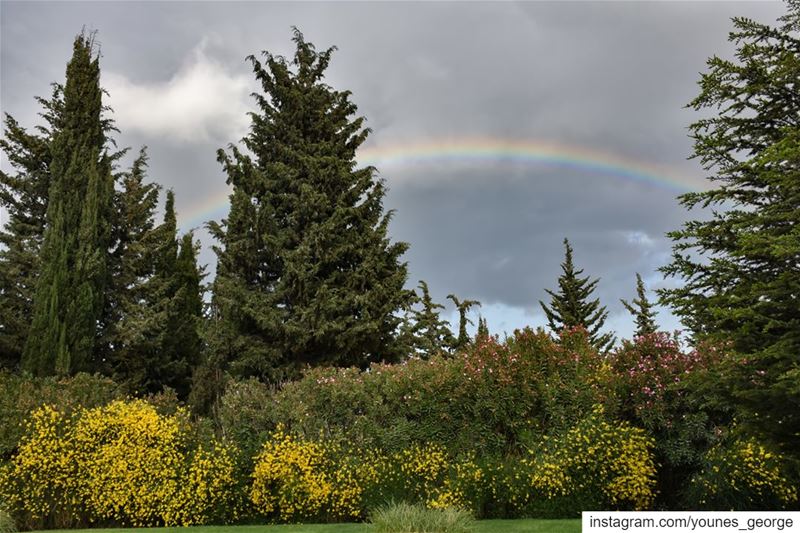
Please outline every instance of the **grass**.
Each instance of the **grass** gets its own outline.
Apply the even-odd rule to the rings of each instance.
[[[304,524],[300,525],[252,526],[201,526],[189,528],[151,528],[146,531],[150,533],[215,533],[369,533],[373,530],[369,524]],[[520,520],[481,520],[474,523],[473,533],[581,533],[581,519],[557,520],[522,519]],[[60,530],[64,533],[128,533],[136,533],[141,530],[131,529],[87,529],[85,530]],[[46,533],[57,533],[53,529]]]
[[[370,515],[371,530],[375,533],[472,533],[475,520],[469,512],[457,509],[428,509],[423,505],[398,502],[374,510]]]

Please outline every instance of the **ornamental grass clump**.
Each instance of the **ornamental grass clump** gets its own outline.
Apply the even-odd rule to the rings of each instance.
[[[386,504],[370,513],[371,530],[375,533],[471,533],[474,529],[475,519],[469,512],[455,508],[434,509],[428,508],[421,504],[411,504],[404,502]]]

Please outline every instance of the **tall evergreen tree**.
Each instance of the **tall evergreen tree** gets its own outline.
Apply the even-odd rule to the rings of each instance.
[[[107,280],[106,261],[110,238],[109,216],[112,208],[113,187],[112,162],[105,148],[107,138],[101,116],[102,109],[98,59],[93,56],[93,37],[82,34],[75,39],[72,58],[67,67],[60,127],[51,142],[50,183],[48,195],[47,224],[40,256],[41,268],[33,301],[34,309],[33,318],[22,361],[23,368],[37,375],[66,374],[91,367],[98,322],[103,313],[105,285]]]
[[[4,136],[0,141],[0,147],[14,171],[10,173],[0,171],[0,204],[7,212],[8,220],[4,227],[0,228],[0,367],[14,368],[19,365],[28,333],[33,312],[32,302],[39,271],[39,256],[45,230],[51,160],[50,144],[59,125],[63,101],[63,87],[54,83],[51,99],[37,98],[43,109],[41,115],[46,123],[34,133],[27,132],[12,116],[6,115]]]
[[[655,317],[656,313],[652,308],[652,304],[647,298],[645,287],[640,274],[636,272],[636,278],[637,298],[630,303],[623,299],[620,300],[623,305],[634,317],[637,325],[636,337],[647,335],[657,331],[657,326],[655,322]]]
[[[701,94],[689,104],[693,109],[712,113],[691,125],[694,142],[694,155],[708,172],[714,187],[707,191],[685,194],[679,198],[687,209],[712,207],[703,219],[687,222],[682,229],[669,234],[674,241],[672,262],[661,270],[667,275],[683,279],[683,286],[659,291],[665,304],[669,304],[698,338],[711,337],[731,342],[742,357],[733,361],[726,377],[715,385],[726,392],[726,402],[737,407],[740,426],[759,431],[797,457],[800,444],[800,84],[800,2],[790,1],[779,26],[774,27],[743,18],[733,18],[735,29],[729,36],[737,48],[734,61],[712,56],[700,81]]]
[[[419,308],[412,308],[407,327],[409,354],[414,354],[426,358],[433,354],[449,350],[453,344],[455,340],[446,320],[441,318],[440,313],[444,306],[433,301],[430,295],[429,288],[425,281],[420,280],[418,286],[420,294],[415,296],[415,305],[419,304]]]
[[[401,319],[396,312],[406,306],[411,293],[403,288],[407,270],[400,258],[408,246],[404,243],[391,243],[386,233],[392,213],[384,214],[382,202],[386,190],[372,167],[356,168],[355,152],[369,134],[347,91],[337,91],[322,82],[334,48],[319,52],[294,29],[296,51],[291,61],[264,51],[264,64],[252,56],[248,58],[264,92],[254,95],[260,110],[252,115],[252,128],[243,143],[248,154],[231,145],[229,154],[221,150],[217,153],[233,188],[230,213],[221,224],[210,223],[210,230],[219,243],[217,276],[214,285],[214,345],[223,360],[230,360],[235,372],[275,380],[291,376],[307,364],[366,365],[375,360],[396,359],[401,355],[396,338]]]
[[[184,235],[179,243],[177,239],[177,219],[174,206],[174,194],[171,190],[167,192],[164,221],[142,240],[151,244],[152,250],[145,257],[152,265],[152,274],[135,294],[139,297],[121,300],[120,321],[116,336],[118,344],[110,354],[113,375],[120,382],[125,383],[134,394],[155,393],[167,386],[175,389],[181,399],[186,399],[190,391],[192,370],[200,361],[202,346],[199,333],[203,310],[201,281],[203,275],[196,263],[197,250],[191,233]]]
[[[453,302],[459,314],[459,333],[452,347],[457,350],[466,346],[470,342],[470,338],[467,332],[467,324],[474,324],[467,316],[467,314],[472,307],[481,305],[479,301],[469,299],[461,301],[453,294],[450,294],[446,297]]]
[[[600,331],[608,315],[605,306],[601,307],[599,299],[589,300],[600,279],[590,280],[589,276],[582,278],[583,269],[576,270],[573,261],[573,250],[566,237],[564,241],[565,251],[565,261],[561,264],[562,274],[558,279],[559,291],[545,290],[551,297],[551,302],[549,306],[543,302],[539,302],[546,315],[550,329],[557,334],[566,328],[584,327],[589,334],[591,342],[599,351],[607,351],[613,346],[615,339],[611,333],[600,334]]]
[[[119,329],[123,322],[124,310],[140,305],[148,306],[151,302],[147,302],[145,286],[154,273],[154,249],[157,245],[157,232],[155,228],[155,212],[157,207],[160,187],[155,183],[145,181],[148,157],[143,147],[130,169],[121,176],[121,189],[115,193],[112,232],[113,247],[108,258],[109,281],[105,308],[101,322],[97,351],[98,359],[108,362],[114,361],[114,350],[123,346]]]
[[[490,337],[490,334],[487,322],[485,318],[480,315],[478,321],[478,326],[475,338],[476,340],[481,339],[485,339]]]

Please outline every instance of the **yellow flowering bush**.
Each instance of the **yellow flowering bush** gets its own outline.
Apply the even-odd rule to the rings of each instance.
[[[26,517],[30,525],[67,527],[90,523],[142,526],[199,524],[226,518],[222,513],[233,507],[235,462],[233,450],[226,443],[215,442],[207,449],[191,440],[192,433],[186,412],[180,409],[172,416],[159,415],[152,405],[140,400],[111,402],[108,406],[80,410],[69,417],[47,405],[36,411],[9,468],[0,478],[0,497],[5,497],[16,511]]]
[[[16,516],[21,527],[35,529],[54,527],[68,528],[84,524],[83,501],[80,490],[80,479],[77,464],[77,450],[70,444],[74,417],[58,411],[48,404],[33,412],[24,429],[24,436],[20,441],[18,451],[11,462],[0,471],[0,500],[5,500],[9,508]]]
[[[697,508],[712,510],[771,510],[791,508],[798,500],[798,489],[784,474],[785,461],[780,455],[769,451],[763,446],[753,439],[743,439],[730,442],[724,445],[719,444],[710,449],[706,455],[705,468],[692,478],[689,491],[691,500]]]
[[[297,437],[285,431],[280,425],[256,457],[250,494],[251,501],[260,513],[288,522],[312,519],[322,520],[353,519],[363,518],[362,496],[366,484],[379,478],[374,468],[360,468],[359,462],[346,459],[340,446],[330,441],[315,442]]]
[[[528,482],[534,493],[532,505],[539,506],[541,511],[552,510],[565,511],[557,507],[565,501],[573,513],[583,508],[646,509],[653,503],[654,495],[656,468],[651,452],[655,442],[642,431],[626,423],[610,422],[605,418],[603,408],[598,405],[590,415],[573,428],[554,438],[546,439],[539,452],[521,462],[529,468]]]

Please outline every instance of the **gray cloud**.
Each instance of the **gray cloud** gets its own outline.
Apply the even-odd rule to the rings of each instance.
[[[692,146],[685,127],[699,116],[684,105],[698,92],[696,83],[709,55],[732,53],[726,38],[734,14],[772,22],[785,10],[779,2],[632,2],[414,3],[140,2],[30,3],[0,2],[0,106],[27,125],[36,122],[34,95],[48,94],[48,83],[62,79],[73,36],[83,25],[99,30],[104,78],[121,128],[120,145],[150,145],[151,177],[176,191],[179,212],[220,214],[198,208],[227,190],[214,151],[241,136],[248,125],[244,115],[254,104],[244,95],[255,87],[245,56],[266,49],[278,54],[291,55],[290,26],[297,25],[319,48],[338,45],[326,82],[337,88],[350,90],[373,131],[368,146],[386,147],[429,140],[473,137],[543,140],[669,168],[699,181],[703,174],[696,161],[686,161]],[[574,245],[577,264],[601,280],[598,294],[613,314],[609,324],[625,336],[633,329],[617,300],[634,296],[634,272],[640,272],[652,287],[666,283],[655,270],[668,259],[670,245],[664,235],[690,216],[675,202],[675,191],[649,183],[576,169],[529,164],[512,165],[488,162],[466,164],[388,165],[380,169],[390,188],[385,205],[397,211],[391,230],[395,238],[409,242],[410,285],[425,278],[440,301],[450,292],[484,301],[482,312],[495,330],[543,323],[537,302],[555,285],[563,252],[561,240],[568,236]],[[200,258],[214,267],[208,236],[199,232],[205,248]],[[670,329],[678,323],[664,311],[661,322]]]

